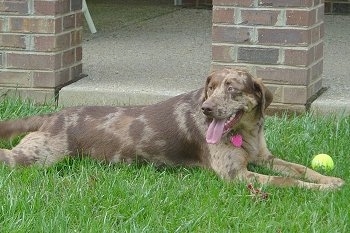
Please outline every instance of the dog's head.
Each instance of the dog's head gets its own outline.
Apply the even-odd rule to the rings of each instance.
[[[223,135],[236,127],[240,121],[244,119],[245,115],[254,115],[257,120],[264,116],[264,111],[270,104],[273,98],[272,94],[264,85],[261,79],[255,79],[247,71],[236,69],[223,69],[213,73],[207,78],[203,95],[202,111],[211,121],[207,133],[207,143],[218,143]]]

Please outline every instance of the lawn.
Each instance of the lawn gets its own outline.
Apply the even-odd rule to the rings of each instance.
[[[1,232],[326,232],[349,232],[350,215],[348,200],[350,196],[350,190],[348,184],[337,191],[327,192],[313,191],[295,188],[278,188],[271,186],[260,187],[265,192],[269,193],[268,199],[264,200],[251,196],[246,184],[225,182],[219,179],[213,172],[195,168],[157,168],[151,165],[107,165],[87,159],[67,160],[47,169],[36,167],[10,169],[5,166],[0,166],[0,207],[0,220]],[[319,153],[327,153],[332,155],[336,165],[329,175],[342,177],[349,184],[350,117],[324,117],[305,114],[300,116],[286,117],[266,117],[266,133],[268,145],[272,152],[285,159],[308,165],[313,155]],[[0,103],[0,119],[14,118],[56,110],[50,106],[36,106],[28,102],[5,100]],[[18,142],[17,138],[10,141],[0,140],[0,147],[10,147]]]
[[[313,191],[295,188],[277,188],[272,186],[258,187],[269,194],[266,200],[251,196],[246,184],[225,182],[217,177],[213,172],[195,168],[157,168],[151,165],[108,165],[87,159],[67,160],[48,168],[31,167],[11,169],[0,164],[0,232],[139,232],[305,232],[350,232],[350,214],[348,200],[350,196],[349,181],[350,117],[324,117],[305,114],[300,116],[286,117],[266,117],[266,135],[268,145],[272,152],[282,158],[309,166],[313,155],[320,153],[329,153],[335,161],[335,169],[327,174],[344,178],[347,184],[338,191],[328,192]],[[105,35],[132,24],[176,10],[171,1],[161,0],[154,1],[138,0],[125,1],[117,0],[87,0],[91,14],[98,30],[98,35],[91,35],[85,25],[84,30],[86,39]],[[0,120],[56,111],[51,105],[37,106],[29,102],[8,99],[0,101]],[[10,148],[18,142],[19,137],[12,140],[0,140],[0,148]],[[254,167],[253,169],[266,173],[270,171]]]

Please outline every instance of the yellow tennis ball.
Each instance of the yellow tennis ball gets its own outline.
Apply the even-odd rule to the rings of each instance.
[[[319,170],[330,171],[334,169],[334,164],[333,160],[329,155],[325,154],[317,154],[313,159],[311,163],[312,168],[316,170]]]

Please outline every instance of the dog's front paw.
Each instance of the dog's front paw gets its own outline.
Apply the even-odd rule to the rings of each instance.
[[[338,186],[339,187],[343,186],[345,183],[345,181],[343,179],[335,177],[331,177],[333,178],[331,181],[331,183]]]
[[[322,184],[333,186],[334,186],[334,188],[340,187],[344,185],[345,183],[345,181],[340,178],[334,177],[328,177],[326,176],[322,178],[320,182]]]

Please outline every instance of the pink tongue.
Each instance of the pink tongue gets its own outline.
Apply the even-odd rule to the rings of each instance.
[[[214,144],[218,143],[220,140],[222,136],[224,130],[225,120],[226,119],[220,120],[213,119],[213,120],[209,126],[206,135],[206,139],[207,143]]]

